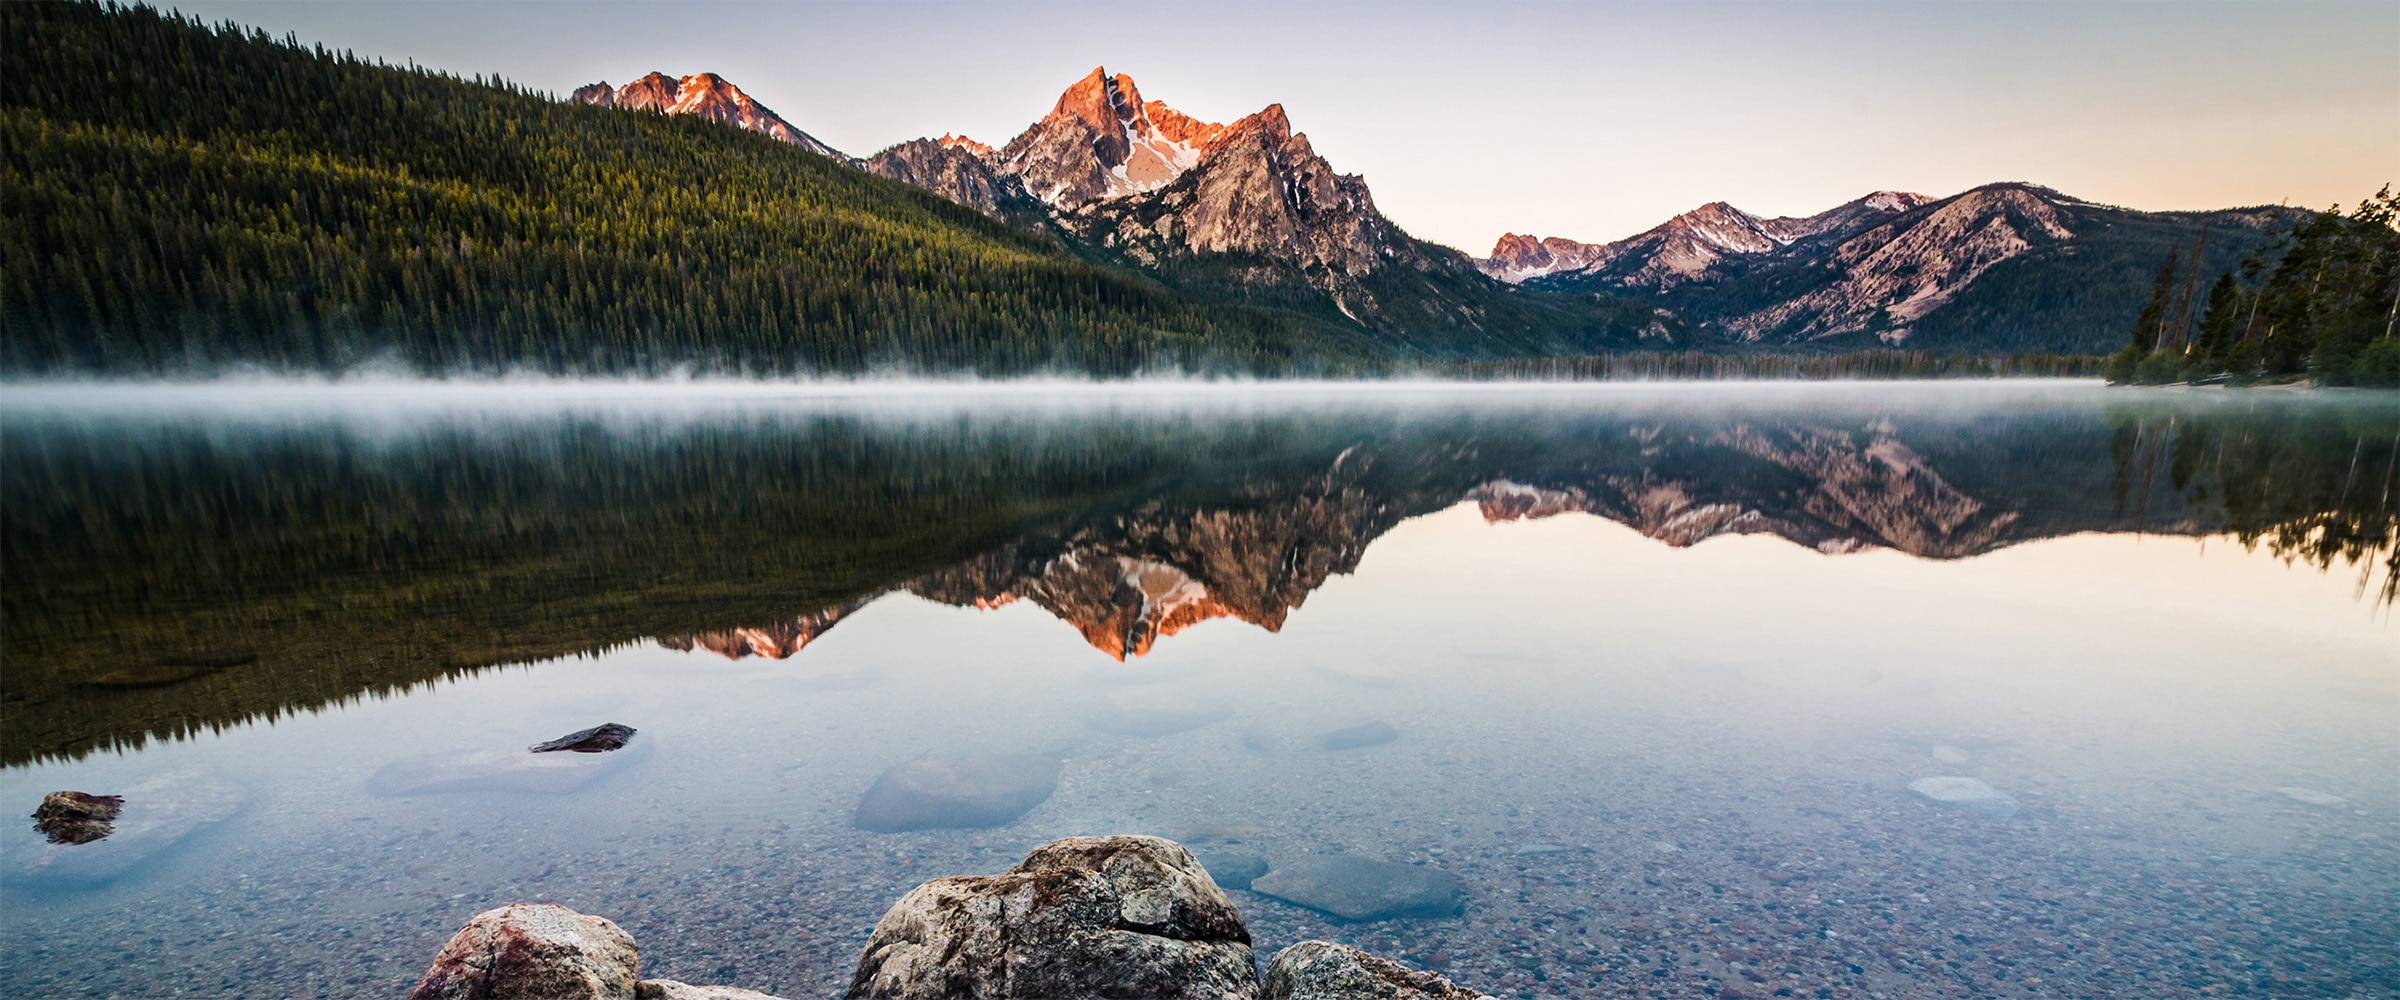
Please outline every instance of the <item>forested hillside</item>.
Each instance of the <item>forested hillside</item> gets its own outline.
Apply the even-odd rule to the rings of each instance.
[[[1358,329],[1240,305],[1193,305],[1134,272],[1093,264],[936,197],[761,136],[710,122],[560,103],[509,84],[384,65],[137,7],[15,2],[0,6],[0,50],[10,71],[0,101],[0,366],[14,373],[195,371],[237,364],[329,371],[380,360],[440,370],[659,371],[685,364],[750,372],[853,371],[880,364],[1006,372],[1055,367],[1119,373],[1156,365],[1280,372],[1342,369],[1382,354]]]

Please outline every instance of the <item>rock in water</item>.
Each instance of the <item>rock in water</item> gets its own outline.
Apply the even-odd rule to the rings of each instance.
[[[123,799],[106,839],[79,842],[27,843],[20,850],[13,844],[5,853],[5,872],[10,881],[91,886],[107,883],[198,831],[233,816],[247,803],[247,791],[241,786],[210,771],[191,770],[167,773],[123,789],[120,795],[92,797]]]
[[[1267,873],[1271,866],[1263,859],[1248,855],[1212,852],[1196,852],[1195,856],[1221,888],[1248,889],[1256,878]]]
[[[122,796],[89,794],[77,791],[56,791],[48,794],[32,815],[36,827],[51,844],[80,845],[105,838],[113,831],[112,822],[119,814],[124,801]]]
[[[638,731],[633,728],[614,723],[606,723],[599,726],[581,730],[553,740],[531,746],[530,751],[536,753],[567,751],[582,753],[598,753],[620,749]]]
[[[1978,779],[1956,776],[1937,776],[1916,780],[1907,786],[1910,791],[1932,802],[1992,817],[2008,817],[2019,811],[2020,805],[2016,800]]]
[[[1106,700],[1087,718],[1087,724],[1097,731],[1118,735],[1153,738],[1173,735],[1206,726],[1230,716],[1232,711],[1226,706],[1167,695],[1141,693],[1113,697]]]
[[[408,1000],[476,1000],[506,998],[529,1000],[635,1000],[638,958],[633,938],[611,921],[550,904],[513,904],[479,913],[448,941]]]
[[[2280,793],[2288,798],[2311,805],[2328,807],[2344,805],[2347,801],[2344,797],[2308,788],[2287,786],[2277,789]]]
[[[847,997],[853,1000],[872,998],[1138,998],[1223,1000],[1256,996],[1258,981],[1248,935],[1238,913],[1195,859],[1175,842],[1151,836],[1067,838],[1044,845],[1003,875],[938,878],[913,889],[880,919],[862,956]]]
[[[1320,737],[1319,744],[1323,749],[1335,751],[1368,747],[1396,741],[1400,735],[1397,729],[1385,722],[1378,720],[1325,733]]]
[[[454,752],[402,759],[385,766],[368,779],[366,790],[375,796],[394,797],[449,793],[490,793],[560,795],[575,793],[603,777],[631,766],[648,756],[648,742],[617,753],[531,753],[515,749]]]
[[[1056,789],[1062,766],[1053,756],[1014,754],[914,760],[891,767],[862,795],[853,820],[858,829],[887,833],[927,829],[992,827],[1012,822],[1048,798]]]
[[[644,980],[636,984],[635,1000],[784,1000],[767,994],[731,986],[695,986],[672,980]]]
[[[1336,855],[1319,857],[1286,864],[1254,880],[1250,890],[1333,915],[1345,921],[1368,921],[1402,917],[1448,917],[1462,914],[1465,894],[1457,878],[1440,869]]]
[[[1277,955],[1265,973],[1261,1000],[1489,1000],[1484,994],[1455,985],[1436,975],[1412,970],[1346,945],[1319,940],[1297,942]]]

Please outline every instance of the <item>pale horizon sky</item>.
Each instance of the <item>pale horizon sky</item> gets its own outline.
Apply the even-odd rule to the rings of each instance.
[[[1883,188],[1943,196],[1996,180],[2031,181],[2089,200],[2154,211],[2280,203],[2351,206],[2400,174],[2400,2],[2169,3],[1101,2],[518,3],[185,1],[173,9],[464,75],[495,74],[559,95],[597,79],[619,84],[648,72],[718,72],[802,129],[854,156],[949,131],[1000,145],[1050,109],[1060,91],[1098,64],[1133,77],[1145,97],[1208,120],[1229,121],[1278,101],[1337,170],[1364,175],[1382,211],[1411,234],[1481,255],[1504,230],[1601,242],[1627,237],[1712,200],[1766,216],[1810,214]]]

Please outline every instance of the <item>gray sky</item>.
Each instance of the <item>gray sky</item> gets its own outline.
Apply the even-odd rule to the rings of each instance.
[[[649,71],[721,73],[802,129],[854,155],[947,130],[999,145],[1049,109],[1059,92],[1098,64],[1133,76],[1145,96],[1207,120],[1228,121],[1277,101],[1338,170],[1365,175],[1383,211],[1412,234],[1482,254],[1504,230],[1598,242],[1625,237],[1710,200],[1766,215],[1812,213],[1880,188],[1946,195],[1992,180],[2032,180],[2086,199],[2152,210],[2261,204],[2351,205],[2400,171],[2400,2],[2292,3],[1346,3],[814,2],[810,3],[167,2],[209,20],[229,19],[369,56],[505,77],[559,94],[596,79],[620,83]]]

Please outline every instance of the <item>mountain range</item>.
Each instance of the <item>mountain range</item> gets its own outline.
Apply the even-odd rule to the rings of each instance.
[[[1835,351],[1877,347],[2098,353],[2121,346],[2153,271],[2176,247],[2199,242],[2205,268],[2222,272],[2290,226],[2302,213],[2271,207],[2205,212],[2145,212],[2091,203],[2034,184],[2001,182],[1947,197],[1881,190],[1811,216],[1765,218],[1716,201],[1614,243],[1504,233],[1485,259],[1414,239],[1377,210],[1366,182],[1325,162],[1277,104],[1228,123],[1209,122],[1143,96],[1131,76],[1096,68],[1064,91],[1049,112],[999,147],[958,136],[912,140],[847,163],[925,189],[1014,226],[1047,232],[1088,257],[1140,269],[1195,298],[1266,304],[1360,327],[1420,352],[1482,355],[1633,346]],[[675,80],[656,73],[617,91],[599,83],[575,92],[584,101],[707,116],[839,157],[710,73]]]
[[[2029,184],[1992,185],[1942,199],[1884,191],[1814,216],[1772,219],[1715,203],[1617,243],[1507,236],[1486,260],[1416,238],[1380,210],[1367,180],[1329,162],[1281,104],[1229,119],[1205,117],[1144,95],[1130,75],[1094,68],[1005,142],[948,133],[853,158],[721,76],[705,72],[587,85],[567,101],[505,82],[386,65],[136,6],[0,4],[0,50],[20,84],[0,91],[0,175],[13,201],[0,232],[0,371],[16,374],[210,374],[236,368],[332,374],[387,363],[427,372],[664,373],[684,369],[762,376],[906,370],[1124,375],[1146,371],[1351,376],[1623,355],[1832,354],[1896,346],[1924,353],[2107,352],[2124,345],[2163,261],[2177,256],[2157,343],[2209,283],[2299,214],[2277,209],[2152,214],[2096,205]],[[2283,372],[2308,363],[2321,327],[2350,355],[2371,335],[2363,302],[2386,303],[2368,274],[2325,310],[2284,294],[2237,338]],[[2316,282],[2268,253],[2275,281],[2313,295]]]

